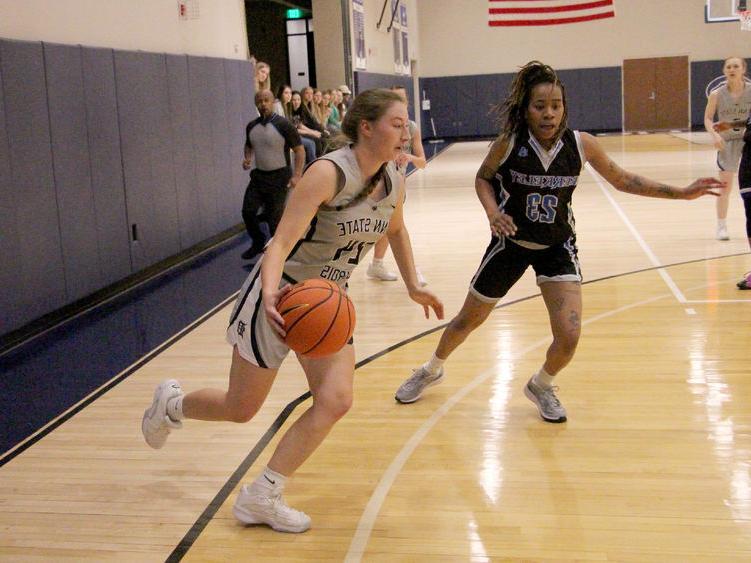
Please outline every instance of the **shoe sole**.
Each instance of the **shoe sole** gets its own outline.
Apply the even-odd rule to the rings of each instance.
[[[559,418],[555,419],[549,418],[544,415],[542,410],[536,397],[529,389],[528,385],[525,385],[524,389],[524,393],[527,398],[535,404],[542,419],[547,422],[554,423],[562,423],[568,421],[566,416]]]
[[[253,515],[248,511],[236,505],[233,508],[233,514],[237,520],[246,525],[258,525],[260,524],[269,526],[276,531],[288,533],[301,533],[307,531],[310,527],[310,525],[297,527],[286,527],[278,526],[273,523],[261,518],[259,518]]]
[[[444,373],[440,377],[426,385],[420,393],[414,399],[408,400],[401,400],[395,395],[395,399],[398,403],[405,404],[410,404],[416,402],[428,388],[437,385],[442,382],[444,378]]]
[[[383,278],[378,276],[367,274],[366,273],[366,277],[369,279],[380,281],[396,281],[399,279],[397,278]]]

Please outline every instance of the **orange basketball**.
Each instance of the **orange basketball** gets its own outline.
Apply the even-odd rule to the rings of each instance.
[[[351,339],[355,325],[355,312],[353,303],[342,289],[331,281],[320,279],[310,279],[297,284],[279,301],[277,308],[285,322],[286,337],[285,342],[292,350],[306,357],[317,358],[333,354],[340,350]]]

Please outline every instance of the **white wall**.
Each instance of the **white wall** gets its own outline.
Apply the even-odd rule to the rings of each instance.
[[[365,38],[367,61],[367,68],[365,72],[395,75],[393,45],[391,32],[386,31],[391,19],[391,1],[387,0],[386,10],[379,30],[376,26],[385,0],[364,0],[363,4],[365,12]],[[417,59],[419,55],[419,42],[418,15],[415,0],[401,0],[399,4],[407,7],[410,59]],[[354,34],[353,32],[351,49],[354,54]],[[351,0],[350,1],[350,14],[351,18]]]
[[[312,8],[314,32],[317,87],[321,89],[331,89],[348,82],[345,77],[344,52],[344,43],[342,25],[342,19],[341,0],[312,0]]]
[[[488,27],[488,0],[410,0],[417,3],[420,41],[420,76],[442,76],[512,72],[529,60],[538,59],[559,69],[621,66],[623,59],[687,55],[691,61],[723,59],[732,55],[751,57],[751,32],[741,31],[739,22],[705,24],[704,19],[705,0],[615,0],[616,18],[576,24],[520,28]]]
[[[244,0],[198,0],[199,18],[184,20],[179,19],[177,0],[0,0],[0,37],[14,39],[115,48],[119,49],[210,56],[226,58],[246,59],[248,55]]]

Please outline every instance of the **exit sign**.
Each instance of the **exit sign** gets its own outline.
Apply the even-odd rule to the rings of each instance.
[[[303,18],[303,11],[300,9],[287,9],[286,12],[286,18],[289,19],[299,19]]]

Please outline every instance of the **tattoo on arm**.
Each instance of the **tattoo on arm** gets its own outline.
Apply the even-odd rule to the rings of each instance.
[[[483,163],[477,173],[476,177],[487,181],[491,181],[495,175],[495,170],[489,166]]]
[[[662,198],[674,199],[678,197],[678,193],[676,189],[668,185],[652,181],[632,173],[624,172],[623,182],[621,188],[625,191],[632,194]]]

